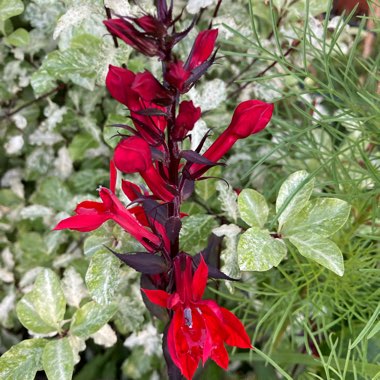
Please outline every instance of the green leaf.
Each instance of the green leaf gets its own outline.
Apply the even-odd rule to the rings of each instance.
[[[342,200],[333,198],[320,198],[308,202],[305,208],[300,211],[296,216],[289,220],[284,224],[282,232],[288,236],[299,233],[308,232],[312,232],[324,237],[330,236],[340,229],[346,222],[349,216],[351,207],[348,203]]]
[[[208,239],[214,227],[216,227],[216,222],[213,216],[201,214],[198,214],[187,217],[182,220],[182,228],[180,234],[180,246],[183,251],[194,254],[197,253],[206,247]]]
[[[333,242],[315,233],[309,232],[307,233],[298,233],[289,237],[290,242],[296,247],[301,255],[318,263],[342,277],[344,273],[344,267],[343,256],[337,245]]]
[[[279,227],[279,232],[281,229],[283,224],[289,220],[301,210],[304,208],[310,197],[314,187],[314,179],[308,181],[309,174],[304,170],[298,171],[290,175],[285,181],[280,188],[276,203],[276,211],[278,215]]]
[[[241,235],[238,245],[238,257],[240,269],[243,271],[266,271],[279,264],[286,254],[287,250],[285,243],[280,239],[273,238],[267,230],[263,230],[255,227],[249,229]]]
[[[89,236],[84,242],[84,254],[87,256],[91,257],[99,251],[104,249],[104,245],[109,246],[113,245],[112,244],[112,239],[111,237],[102,235],[102,236],[96,234]]]
[[[14,346],[0,357],[0,378],[3,380],[32,380],[36,377],[36,372],[42,369],[41,359],[44,347],[48,341],[44,339],[28,339],[30,340],[25,340]]]
[[[89,149],[98,147],[99,145],[98,141],[96,141],[92,135],[88,133],[82,133],[76,135],[70,144],[68,148],[70,156],[71,157],[73,161],[79,161],[83,159],[86,153]]]
[[[58,331],[60,328],[60,324],[64,317],[66,306],[66,300],[58,277],[51,269],[44,269],[38,276],[34,285],[33,291],[31,292],[30,299],[32,301],[42,320],[51,326],[55,326]]]
[[[12,17],[16,16],[20,14],[24,11],[24,5],[22,1],[20,0],[0,0],[0,20],[3,21]]]
[[[110,320],[117,310],[117,304],[100,305],[94,301],[91,301],[76,311],[73,317],[70,328],[71,333],[79,337],[86,338],[98,331],[102,327]]]
[[[253,227],[257,227],[262,228],[267,220],[269,212],[269,208],[263,195],[252,189],[245,189],[239,194],[238,201],[238,205],[241,218],[249,225]]]
[[[30,41],[30,37],[28,31],[23,28],[19,28],[16,30],[11,34],[4,39],[7,43],[16,47],[19,47],[28,45]]]
[[[51,341],[46,345],[43,352],[42,359],[43,368],[47,376],[48,380],[71,380],[74,368],[74,360],[73,351],[68,339],[69,338],[64,338]]]
[[[34,333],[41,334],[47,334],[52,332],[57,331],[56,326],[52,326],[46,323],[41,317],[35,305],[32,300],[32,291],[23,297],[18,303],[16,307],[17,316],[23,326]]]
[[[216,186],[219,180],[220,179],[215,178],[216,179],[212,178],[208,179],[199,181],[196,181],[195,187],[195,191],[198,196],[205,201],[208,201],[210,198],[215,196],[216,192]],[[215,166],[207,171],[207,173],[205,176],[215,177],[219,177],[221,173],[221,170],[219,166]]]
[[[31,85],[34,91],[35,95],[39,96],[40,95],[52,90],[56,87],[56,82],[54,78],[44,69],[39,69],[32,74],[31,79]]]
[[[119,284],[120,274],[120,260],[111,253],[107,251],[103,247],[103,252],[98,252],[92,256],[89,267],[87,271],[85,279],[87,287],[93,299],[100,304],[109,304],[113,299]]]

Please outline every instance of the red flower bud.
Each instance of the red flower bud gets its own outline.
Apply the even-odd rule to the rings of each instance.
[[[192,101],[182,101],[179,106],[179,112],[177,117],[175,121],[175,127],[173,133],[173,138],[177,140],[182,140],[186,135],[189,131],[193,129],[194,125],[199,119],[201,115],[201,107],[195,107]]]
[[[203,155],[203,156],[211,161],[216,162],[230,149],[237,140],[248,137],[249,135],[257,133],[264,129],[270,120],[273,112],[274,105],[257,100],[249,100],[239,104],[235,111],[231,122],[229,126],[215,141]],[[207,169],[203,164],[193,164],[190,168],[190,173],[195,177],[197,177],[204,173]]]
[[[147,101],[162,100],[167,100],[171,98],[167,91],[159,82],[149,71],[146,71],[142,73],[137,73],[132,84],[131,89],[137,93],[143,100]]]
[[[184,84],[191,74],[191,72],[185,69],[182,61],[177,61],[177,62],[170,64],[170,65],[165,75],[165,78],[168,83],[172,86],[177,89],[181,92],[184,90]]]
[[[117,168],[121,171],[128,174],[139,172],[154,195],[165,201],[171,201],[175,196],[169,191],[165,181],[159,174],[154,167],[152,162],[152,158],[149,145],[145,140],[139,137],[129,137],[129,138],[122,140],[115,149],[113,159]]]
[[[212,29],[210,30],[206,30],[199,33],[195,41],[186,63],[185,68],[191,71],[206,61],[210,56],[215,47],[215,43],[218,33],[218,29]]]
[[[129,108],[133,102],[134,104],[138,103],[138,96],[131,91],[131,87],[135,79],[136,75],[131,71],[127,69],[110,65],[109,64],[109,68],[106,79],[106,86],[112,97]]]
[[[145,15],[139,18],[134,18],[133,21],[148,34],[153,36],[160,37],[166,34],[166,28],[161,22],[151,15]]]

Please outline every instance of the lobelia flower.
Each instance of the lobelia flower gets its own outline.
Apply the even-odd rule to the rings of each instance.
[[[154,290],[142,289],[151,302],[173,311],[173,315],[167,332],[167,342],[170,355],[173,361],[187,379],[192,379],[200,360],[205,363],[208,358],[212,359],[222,368],[227,369],[229,360],[228,354],[224,344],[241,348],[252,348],[249,337],[240,321],[235,315],[212,300],[202,300],[208,277],[208,268],[202,256],[198,267],[193,274],[193,261],[191,257],[183,254],[174,258],[174,272],[176,288],[176,292],[171,294],[161,290]]]
[[[124,230],[128,232],[148,250],[153,252],[159,246],[161,242],[160,238],[148,230],[136,220],[134,216],[130,213],[115,195],[114,192],[116,180],[116,170],[113,161],[110,162],[110,186],[111,190],[103,187],[100,188],[99,193],[102,202],[88,201],[84,201],[78,204],[75,210],[76,215],[72,216],[61,221],[55,226],[54,230],[70,229],[82,232],[87,232],[92,231],[98,228],[105,222],[111,219],[121,226]]]
[[[174,197],[173,193],[169,190],[165,180],[162,178],[153,165],[151,151],[148,143],[143,139],[134,135],[133,137],[129,137],[119,142],[115,149],[113,159],[117,168],[124,173],[129,174],[138,172],[142,177],[151,191],[160,199],[166,201],[171,201]]]
[[[243,102],[238,105],[234,112],[233,117],[229,126],[214,142],[206,151],[203,155],[206,158],[211,161],[216,162],[228,152],[238,139],[242,139],[259,132],[267,126],[272,116],[274,105],[257,100],[249,100]],[[189,171],[193,178],[197,178],[209,168],[201,164],[194,164],[190,167]]]
[[[211,64],[211,61],[203,69],[202,65],[205,64],[211,55],[214,49],[216,40],[218,33],[218,29],[211,29],[199,33],[194,43],[191,51],[186,62],[177,61],[170,64],[167,71],[164,76],[166,81],[172,86],[177,89],[182,93],[188,91],[190,85],[204,73]],[[194,76],[194,80],[192,80],[192,75]],[[190,83],[186,82],[190,81]]]
[[[184,139],[188,132],[192,130],[195,124],[199,119],[201,115],[201,107],[195,107],[192,101],[182,101],[179,106],[179,111],[175,121],[175,127],[172,133],[173,139],[180,141]]]
[[[136,74],[129,70],[124,68],[109,65],[109,68],[106,79],[106,86],[112,97],[121,103],[127,106],[131,112],[131,116],[135,126],[140,135],[149,142],[156,143],[162,135],[167,125],[166,117],[154,115],[148,116],[137,113],[149,109],[155,109],[162,112],[166,109],[156,103],[164,103],[170,100],[171,96],[161,84],[155,79],[151,73],[147,71]]]

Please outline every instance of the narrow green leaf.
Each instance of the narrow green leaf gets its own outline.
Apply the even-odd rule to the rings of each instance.
[[[87,271],[85,279],[87,287],[93,299],[100,304],[108,304],[112,301],[118,286],[120,277],[119,274],[121,261],[111,253],[104,250],[99,252],[92,256],[89,267]]]
[[[16,47],[19,47],[28,45],[30,41],[30,37],[28,31],[23,28],[19,28],[5,38],[5,41],[9,44]]]
[[[284,224],[282,231],[285,235],[289,236],[297,233],[308,232],[313,232],[321,236],[327,237],[330,236],[340,229],[346,222],[350,213],[350,205],[346,202],[342,200],[333,198],[320,198],[308,202],[305,208],[301,210],[298,214]]]
[[[51,326],[44,321],[39,314],[37,309],[32,300],[32,294],[31,292],[23,296],[23,297],[17,304],[16,308],[17,316],[23,326],[34,333],[41,334],[47,334],[52,332],[57,331],[57,326]]]
[[[301,255],[318,263],[340,276],[343,276],[344,270],[343,256],[340,250],[336,244],[326,238],[311,232],[306,233],[298,233],[289,237],[290,242],[297,248]]]
[[[42,359],[43,368],[47,376],[48,380],[71,380],[74,368],[74,357],[72,348],[69,342],[68,338],[64,338],[51,341],[46,345],[43,352]]]
[[[24,5],[22,1],[20,0],[0,0],[0,20],[3,21],[12,17],[16,16],[20,14],[24,11]]]
[[[33,290],[31,293],[30,299],[33,303],[41,318],[45,322],[49,325],[54,326],[59,330],[60,324],[64,317],[66,305],[66,300],[58,277],[51,269],[44,269],[37,277]]]
[[[306,171],[298,171],[290,175],[285,181],[280,188],[276,203],[276,211],[278,215],[279,227],[279,232],[281,229],[283,224],[293,217],[304,208],[311,195],[314,185],[314,179],[308,180],[309,175]]]
[[[70,329],[71,333],[79,337],[86,338],[98,331],[102,327],[104,326],[115,313],[117,310],[117,305],[113,304],[105,305],[101,305],[95,302],[96,301],[91,301],[76,311],[74,315],[72,320]]]
[[[262,228],[267,220],[269,212],[269,208],[263,195],[252,189],[245,189],[239,194],[238,201],[238,205],[241,218],[248,224],[253,227],[257,227]]]
[[[28,339],[30,340],[25,340],[14,346],[0,357],[0,379],[5,380],[34,380],[37,371],[42,370],[41,358],[42,356],[43,350],[48,341],[44,339]]]
[[[190,253],[197,253],[205,248],[210,234],[211,234],[213,228],[216,227],[216,222],[213,216],[201,214],[197,214],[184,218],[182,222],[182,228],[180,234],[180,246],[183,251]]]
[[[238,257],[240,269],[243,271],[266,271],[279,264],[286,254],[287,250],[285,243],[280,239],[273,238],[267,230],[262,230],[256,227],[254,227],[249,229],[241,235],[238,245]]]

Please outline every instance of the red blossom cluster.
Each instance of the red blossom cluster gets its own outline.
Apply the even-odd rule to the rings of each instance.
[[[230,312],[213,301],[202,299],[208,277],[231,279],[208,263],[209,252],[204,251],[195,256],[179,251],[179,234],[181,227],[181,218],[187,216],[180,211],[182,202],[191,196],[195,183],[210,168],[219,164],[220,160],[238,139],[245,138],[264,129],[272,117],[273,105],[257,100],[248,100],[238,105],[227,128],[204,153],[200,154],[208,133],[195,150],[182,150],[182,143],[201,116],[201,108],[195,106],[192,101],[180,99],[199,79],[215,61],[215,44],[218,33],[217,29],[204,30],[198,34],[186,61],[178,60],[172,50],[188,34],[194,25],[181,32],[176,32],[176,23],[180,17],[172,18],[172,2],[169,7],[165,0],[157,0],[157,15],[146,14],[139,18],[121,17],[104,21],[109,32],[146,56],[158,58],[162,63],[162,82],[150,72],[135,73],[127,68],[110,66],[106,81],[106,86],[112,97],[128,108],[133,126],[124,125],[125,133],[116,147],[110,165],[110,189],[102,187],[98,190],[102,202],[84,201],[77,205],[75,215],[59,222],[55,229],[70,229],[85,232],[95,230],[108,220],[112,219],[144,246],[147,252],[116,254],[122,261],[142,273],[143,295],[148,308],[156,317],[164,315],[156,310],[158,305],[170,320],[165,332],[163,344],[170,378],[192,378],[200,361],[205,362],[209,357],[224,369],[228,368],[228,355],[224,344],[241,348],[251,348],[250,340],[241,322]],[[123,179],[120,188],[132,203],[126,207],[118,198],[115,191],[117,170],[124,174],[139,173],[147,186],[140,186]]]

